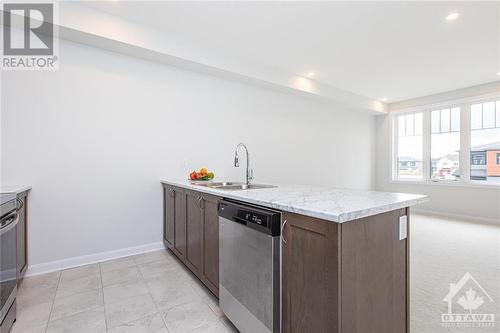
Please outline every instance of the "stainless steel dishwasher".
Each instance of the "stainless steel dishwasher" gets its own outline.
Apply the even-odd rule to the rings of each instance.
[[[221,200],[219,204],[219,297],[221,310],[242,333],[280,332],[280,234],[281,212],[254,206],[225,200]]]

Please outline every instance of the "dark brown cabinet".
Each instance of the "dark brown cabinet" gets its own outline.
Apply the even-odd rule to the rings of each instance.
[[[184,260],[186,253],[186,200],[185,191],[178,188],[174,188],[174,237],[173,250]]]
[[[164,185],[164,241],[166,245],[217,297],[218,295],[219,274],[218,201],[218,197],[169,185]]]
[[[186,260],[190,268],[194,273],[198,274],[202,273],[203,249],[203,208],[202,197],[197,192],[187,191],[186,194]]]
[[[169,248],[180,258],[184,260],[186,253],[186,192],[180,188],[163,185],[164,198],[163,209],[164,209],[163,236],[165,245]]]
[[[408,289],[408,240],[399,240],[399,217],[409,213],[405,208],[340,224],[290,213],[283,213],[283,219],[286,223],[283,229],[283,332],[377,333],[407,333]]]
[[[164,241],[167,245],[169,247],[173,246],[174,240],[174,234],[175,204],[175,193],[173,187],[163,187],[164,193],[164,224],[163,231]]]
[[[206,194],[203,194],[202,198],[203,208],[203,276],[206,281],[204,282],[210,290],[216,295],[218,295],[219,281],[219,231],[218,208],[218,198],[214,196]]]
[[[339,318],[339,285],[338,281],[339,267],[339,255],[338,251],[339,239],[339,224],[325,221],[290,213],[283,213],[283,219],[286,223],[284,229],[282,249],[283,289],[283,319],[282,324],[283,332],[295,333],[310,332],[329,332],[333,333],[338,332]]]

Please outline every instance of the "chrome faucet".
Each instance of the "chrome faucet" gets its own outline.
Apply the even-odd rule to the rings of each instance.
[[[236,147],[235,151],[234,164],[235,167],[239,167],[239,158],[238,151],[240,147],[244,148],[246,152],[246,163],[247,161],[246,170],[246,185],[248,186],[253,178],[253,171],[250,167],[250,164],[249,153],[248,149],[244,143],[239,143]]]

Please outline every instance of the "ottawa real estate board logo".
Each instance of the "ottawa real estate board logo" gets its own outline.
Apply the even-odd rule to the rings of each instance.
[[[57,25],[58,11],[57,2],[35,2],[31,3],[17,2],[13,2],[2,4],[2,18],[3,22],[2,29],[2,51],[1,68],[4,70],[52,70],[58,68],[58,39],[55,38]]]
[[[462,328],[469,327],[485,328],[490,327],[495,327],[495,315],[486,309],[492,309],[493,300],[487,292],[468,271],[457,283],[451,283],[449,286],[449,292],[442,301],[447,302],[448,312],[441,315],[441,323],[443,327],[458,327]]]

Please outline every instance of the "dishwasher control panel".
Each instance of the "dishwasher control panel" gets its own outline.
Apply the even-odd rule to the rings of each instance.
[[[253,223],[266,227],[268,226],[268,221],[269,217],[262,214],[252,213],[242,211],[238,211],[241,212],[243,216],[244,215],[243,219],[247,222],[249,223]]]
[[[221,200],[219,203],[219,216],[245,225],[247,226],[269,234],[273,236],[279,236],[280,232],[281,212],[276,211],[254,206],[250,206],[247,204],[239,203],[231,201]]]

